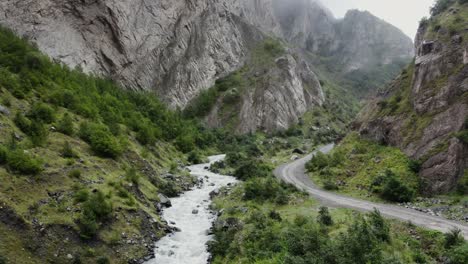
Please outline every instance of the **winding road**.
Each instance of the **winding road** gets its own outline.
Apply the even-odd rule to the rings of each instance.
[[[316,186],[305,172],[305,165],[317,152],[317,151],[303,158],[288,164],[283,165],[277,168],[274,172],[275,176],[307,192],[312,196],[318,199],[324,205],[332,207],[342,207],[364,211],[371,211],[375,208],[381,212],[385,217],[406,221],[410,221],[416,225],[427,228],[443,232],[447,232],[455,228],[460,229],[465,239],[468,239],[468,225],[439,217],[430,215],[410,209],[394,205],[376,203],[368,201],[353,198],[325,191]],[[330,144],[319,149],[320,152],[327,153],[333,149],[334,145]]]

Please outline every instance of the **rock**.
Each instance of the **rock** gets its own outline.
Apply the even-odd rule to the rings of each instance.
[[[17,0],[2,0],[0,4],[0,23],[36,43],[39,48],[53,58],[73,68],[80,67],[84,72],[99,75],[107,75],[131,90],[152,90],[173,108],[183,108],[206,88],[213,86],[215,80],[241,68],[248,62],[251,47],[255,47],[270,35],[283,38],[293,46],[324,57],[334,56],[328,59],[343,67],[343,72],[373,67],[377,61],[383,65],[396,59],[411,57],[413,49],[411,40],[400,31],[367,12],[349,11],[343,20],[336,20],[330,11],[315,1],[283,1],[261,0],[152,1],[141,0],[127,1],[104,0],[96,1],[47,1],[23,0],[20,5]],[[277,60],[275,65],[266,69],[252,69],[252,75],[265,80],[242,95],[238,110],[239,123],[234,131],[241,133],[262,130],[270,131],[287,128],[299,122],[299,118],[308,110],[323,104],[325,98],[318,78],[301,55],[295,56],[295,52],[286,48],[286,54]],[[223,120],[214,114],[205,120],[212,126],[223,126]]]
[[[159,202],[162,206],[167,207],[167,208],[172,206],[171,201],[167,197],[162,194],[158,194],[158,197],[160,201]]]
[[[198,214],[199,212],[199,210],[197,209],[193,209],[192,212],[192,214]]]
[[[8,116],[10,115],[10,111],[5,107],[1,105],[0,106],[0,114],[2,114]]]
[[[73,255],[71,254],[67,254],[67,259],[73,259]]]
[[[307,153],[306,152],[300,149],[296,148],[297,149],[294,149],[292,153],[295,154],[303,155]]]
[[[294,156],[291,156],[290,160],[292,161],[300,159],[298,158],[300,157],[296,155],[292,155]]]
[[[212,199],[220,194],[220,191],[218,190],[213,190],[213,191],[209,193],[210,198]]]

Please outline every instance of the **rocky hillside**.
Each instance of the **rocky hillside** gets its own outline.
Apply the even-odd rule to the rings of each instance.
[[[433,17],[423,20],[418,31],[415,45],[417,53],[414,62],[389,86],[381,92],[378,97],[363,110],[360,119],[362,123],[360,130],[364,136],[384,143],[400,147],[407,155],[421,164],[420,175],[423,180],[423,190],[428,194],[447,192],[453,189],[463,176],[468,166],[468,141],[467,136],[468,130],[468,62],[467,58],[468,46],[468,34],[466,26],[468,22],[468,4],[461,1],[438,1],[453,3],[438,12],[433,11]]]
[[[302,0],[288,1],[283,0],[189,1],[116,1],[112,0],[94,1],[57,1],[8,0],[0,2],[0,24],[7,26],[36,43],[42,51],[71,67],[79,67],[85,71],[109,76],[131,89],[154,91],[173,107],[185,107],[205,90],[214,85],[215,81],[251,63],[253,50],[271,36],[285,39],[285,45],[302,51],[289,51],[274,59],[278,59],[275,70],[264,72],[251,69],[257,74],[267,78],[273,74],[281,77],[279,83],[248,84],[251,88],[242,97],[237,131],[244,132],[260,129],[266,130],[283,129],[297,122],[300,116],[323,101],[321,88],[316,81],[303,81],[317,79],[299,54],[305,50],[327,60],[344,72],[373,66],[377,63],[384,65],[396,59],[411,56],[411,41],[395,28],[367,13],[350,12],[344,20],[337,20],[317,1]],[[257,113],[253,121],[245,113],[251,111]],[[353,28],[346,27],[350,23],[360,26]]]

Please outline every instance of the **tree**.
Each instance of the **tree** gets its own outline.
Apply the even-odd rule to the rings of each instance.
[[[317,219],[318,222],[326,226],[330,226],[334,223],[332,218],[327,207],[322,206],[321,208],[320,206],[319,213]]]
[[[72,136],[74,133],[74,125],[73,120],[70,115],[69,113],[65,113],[61,120],[59,121],[57,129],[58,129],[58,131],[66,135]]]

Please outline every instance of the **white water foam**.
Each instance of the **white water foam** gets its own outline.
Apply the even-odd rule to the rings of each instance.
[[[177,198],[171,199],[172,207],[163,210],[162,217],[170,223],[174,222],[174,226],[180,229],[180,231],[169,235],[163,238],[156,243],[155,258],[145,263],[147,264],[206,264],[210,256],[206,245],[213,237],[207,234],[216,218],[209,210],[210,200],[209,193],[222,187],[226,186],[230,183],[236,183],[236,178],[213,173],[205,169],[213,163],[225,159],[225,154],[209,157],[210,163],[195,165],[189,167],[191,174],[204,180],[203,184],[200,189],[196,187],[194,189],[183,194]],[[194,210],[198,210],[197,214],[192,213]]]

